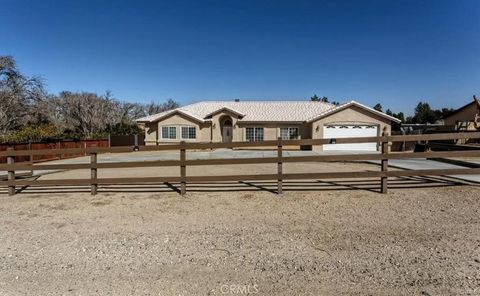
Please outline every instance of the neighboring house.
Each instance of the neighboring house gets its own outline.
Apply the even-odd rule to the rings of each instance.
[[[280,137],[285,140],[292,139],[309,139],[380,136],[383,130],[390,133],[392,122],[399,122],[398,119],[353,101],[340,105],[334,105],[329,103],[305,101],[237,101],[205,101],[188,105],[168,111],[138,119],[137,122],[145,124],[145,145],[156,145],[181,141],[192,142],[218,142],[274,140]],[[374,151],[378,150],[377,143],[361,143],[357,144],[331,144],[323,146],[323,150],[353,150]],[[322,150],[322,146],[314,146],[314,150]]]
[[[462,130],[466,131],[471,130],[476,130],[480,129],[480,101],[474,95],[473,101],[458,109],[448,116],[443,119],[444,125],[454,127],[455,130]]]

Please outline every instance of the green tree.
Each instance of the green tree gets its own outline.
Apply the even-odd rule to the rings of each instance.
[[[429,123],[435,123],[440,117],[439,113],[432,109],[430,106],[427,102],[419,102],[416,107],[415,110],[414,116],[412,118],[412,123],[424,124]]]
[[[435,112],[439,119],[446,117],[451,114],[456,110],[452,108],[441,108],[443,109],[435,110]]]
[[[311,101],[318,102],[330,103],[329,99],[327,98],[329,97],[323,96],[322,98],[318,97],[315,93],[310,99]],[[331,102],[332,103],[330,104],[339,105],[339,103],[335,101],[334,101],[332,102]]]
[[[419,102],[415,109],[414,117],[413,115],[412,119],[412,123],[419,123],[423,124],[428,123],[434,123],[439,120],[451,114],[455,110],[451,108],[433,109],[430,106],[427,102]]]
[[[402,122],[405,122],[405,117],[403,112],[398,112],[400,113],[393,113],[393,115],[392,116],[398,119]]]
[[[379,103],[378,103],[372,108],[377,111],[382,112],[382,108],[383,109],[381,104]]]
[[[37,142],[52,140],[57,139],[61,136],[61,131],[57,129],[54,125],[47,124],[43,125],[27,125],[23,126],[19,129],[7,135],[0,136],[0,141],[3,142],[14,143]]]

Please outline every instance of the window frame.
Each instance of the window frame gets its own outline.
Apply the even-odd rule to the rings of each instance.
[[[264,141],[264,127],[261,127],[258,126],[254,127],[245,127],[245,140],[248,142],[259,142]],[[249,129],[252,129],[253,131],[253,139],[249,139]],[[259,135],[261,135],[261,139],[260,137]]]
[[[279,135],[282,139],[283,140],[293,140],[300,139],[300,132],[299,127],[295,127],[291,126],[292,127],[280,127]],[[287,132],[288,138],[285,138],[282,132],[282,130],[287,130]],[[292,137],[292,133],[291,132],[292,130],[296,130],[296,136],[294,137]]]
[[[177,139],[177,127],[175,126],[162,126],[161,129],[161,139],[164,140],[173,140]],[[165,137],[164,128],[168,129],[167,137]],[[174,132],[174,136],[172,139],[171,135],[172,135],[171,133],[172,129]]]
[[[190,140],[196,140],[197,130],[195,126],[181,126],[181,134],[180,132],[181,139]],[[187,136],[189,137],[184,137],[184,129],[187,129]],[[191,133],[190,133],[193,128],[193,136],[195,137],[190,137],[191,135]]]

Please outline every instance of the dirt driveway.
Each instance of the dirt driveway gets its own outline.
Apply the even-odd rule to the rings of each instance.
[[[391,179],[390,194],[384,195],[375,192],[379,186],[379,179],[293,181],[284,183],[284,197],[274,194],[276,182],[238,182],[207,184],[188,184],[188,194],[183,198],[175,191],[177,184],[151,184],[127,188],[123,186],[102,186],[97,196],[89,196],[89,187],[57,188],[27,188],[14,197],[0,196],[0,295],[288,295],[478,295],[480,291],[480,217],[479,188],[472,186],[452,186],[459,184],[440,178],[413,178]],[[375,164],[334,162],[330,163],[285,163],[284,173],[379,170]],[[276,172],[276,164],[254,164],[250,165],[188,167],[188,175],[255,174]],[[154,168],[99,170],[99,177],[178,176],[178,168]],[[89,170],[48,173],[40,179],[71,178],[88,178]],[[142,155],[149,159],[158,155]]]
[[[0,196],[0,295],[244,295],[248,292],[253,295],[478,295],[480,291],[480,219],[479,188],[471,186],[442,186],[433,188],[393,189],[386,195],[346,187],[335,191],[287,191],[282,198],[266,191],[216,192],[189,192],[185,198],[171,191],[152,193],[103,193],[93,197],[86,193],[56,194],[22,194],[14,197]]]

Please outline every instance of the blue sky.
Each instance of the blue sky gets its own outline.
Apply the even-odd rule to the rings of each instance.
[[[354,99],[371,106],[378,102],[394,111],[411,113],[418,100],[426,100],[436,107],[457,107],[469,101],[474,93],[480,96],[480,1],[341,1],[141,1],[50,1],[0,0],[0,53],[14,56],[23,72],[29,75],[37,74],[45,78],[49,91],[55,93],[63,90],[103,92],[110,89],[117,99],[144,102],[172,98],[184,104],[204,99],[307,99],[315,93],[341,102]]]

